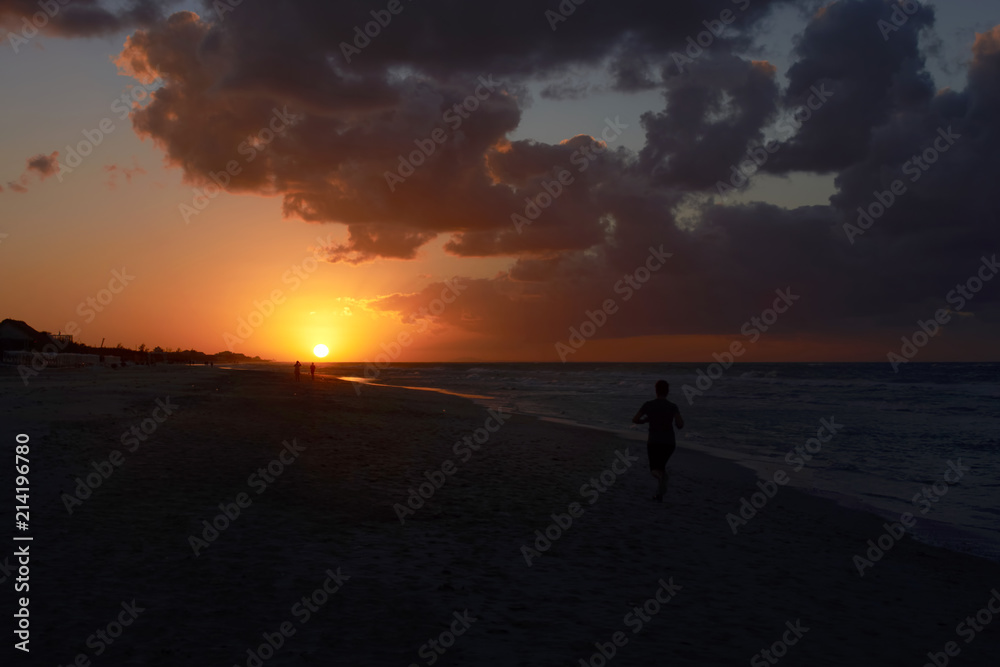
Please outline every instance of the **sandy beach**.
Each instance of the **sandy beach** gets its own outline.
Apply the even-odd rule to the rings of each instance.
[[[900,539],[860,577],[855,560],[886,532],[885,520],[783,487],[734,535],[726,518],[759,488],[752,472],[681,447],[673,459],[668,503],[654,504],[643,444],[523,416],[492,413],[464,398],[376,385],[361,388],[328,377],[298,382],[279,372],[160,366],[97,371],[46,371],[25,387],[15,373],[0,375],[0,416],[9,453],[19,432],[30,436],[31,471],[31,663],[117,665],[768,665],[912,666],[928,664],[989,665],[1000,651],[1000,621],[987,605],[1000,610],[1000,564]],[[0,478],[13,496],[13,465],[7,465]],[[13,499],[3,509],[12,524]]]

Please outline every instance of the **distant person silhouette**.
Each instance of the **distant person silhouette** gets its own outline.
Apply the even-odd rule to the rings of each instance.
[[[299,381],[300,379],[301,363],[298,361],[296,361],[294,367],[294,373],[296,381]]]
[[[669,383],[663,380],[655,382],[656,399],[644,403],[633,418],[632,422],[638,424],[649,423],[647,451],[651,473],[658,481],[657,491],[652,499],[661,502],[667,487],[668,476],[665,465],[676,449],[674,425],[679,429],[683,428],[684,422],[677,405],[667,400],[669,392]]]
[[[311,363],[310,367],[310,371],[311,379],[314,380],[315,378],[316,367],[315,363]]]

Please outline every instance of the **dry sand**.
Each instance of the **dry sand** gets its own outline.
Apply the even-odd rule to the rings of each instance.
[[[395,388],[365,387],[358,396],[350,384],[326,378],[298,383],[278,372],[163,366],[102,371],[45,371],[26,388],[8,368],[0,378],[2,436],[10,453],[16,432],[31,435],[31,657],[17,653],[17,664],[69,665],[81,652],[96,665],[248,665],[248,654],[285,623],[294,633],[262,665],[429,665],[512,665],[603,665],[594,645],[625,638],[608,665],[771,665],[754,655],[786,636],[786,621],[808,628],[779,664],[919,667],[953,640],[961,651],[951,665],[994,665],[1000,648],[1000,616],[967,644],[955,625],[984,607],[1000,581],[1000,565],[904,539],[860,578],[851,559],[882,533],[883,520],[784,488],[734,537],[725,519],[756,488],[754,475],[728,462],[681,448],[673,459],[668,503],[655,504],[643,446],[598,432],[513,416],[464,462],[452,445],[487,424],[487,410],[462,398]],[[61,497],[117,448],[125,460],[70,516]],[[393,507],[449,459],[456,468],[425,505],[401,523]],[[189,539],[242,492],[252,503],[196,557]],[[521,550],[575,501],[584,511],[529,567]],[[178,406],[133,453],[121,444],[122,433],[152,416],[158,398]],[[247,480],[293,440],[303,449],[262,492]],[[99,655],[95,631],[107,626],[132,599],[144,611]],[[596,497],[580,487],[609,468],[625,450],[639,458]],[[302,600],[339,570],[342,585],[303,622]],[[474,620],[441,655],[428,646],[465,612]],[[645,620],[629,613],[655,596],[663,580],[675,595]],[[12,464],[2,472],[6,513],[13,513]]]

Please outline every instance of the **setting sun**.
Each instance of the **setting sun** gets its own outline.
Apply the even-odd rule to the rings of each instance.
[[[317,344],[314,348],[314,354],[318,357],[322,358],[328,356],[329,350],[327,346],[323,344]]]

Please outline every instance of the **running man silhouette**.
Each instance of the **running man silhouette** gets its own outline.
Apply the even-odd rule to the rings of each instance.
[[[300,379],[301,363],[298,361],[296,361],[294,367],[294,373],[296,381],[299,381]]]
[[[636,424],[649,423],[649,430],[647,444],[647,451],[651,473],[658,481],[657,491],[652,499],[660,503],[667,488],[668,477],[665,465],[676,449],[674,425],[679,429],[683,428],[684,422],[677,405],[667,400],[669,392],[669,383],[661,379],[654,384],[657,398],[643,404],[632,420]]]
[[[310,371],[311,379],[314,380],[315,378],[316,367],[315,363],[311,363],[310,367]]]

